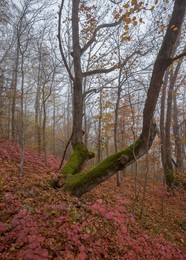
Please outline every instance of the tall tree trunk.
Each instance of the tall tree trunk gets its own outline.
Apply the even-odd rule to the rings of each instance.
[[[165,163],[165,117],[166,97],[168,81],[169,74],[168,69],[165,74],[164,80],[162,88],[161,96],[161,100],[160,117],[160,131],[161,147],[161,155],[162,167]]]
[[[71,141],[73,152],[69,160],[65,166],[62,170],[63,173],[75,174],[79,172],[87,159],[94,157],[94,154],[88,151],[88,150],[83,143],[83,133],[82,129],[83,121],[83,97],[84,99],[83,90],[83,78],[81,66],[81,50],[79,40],[79,16],[78,18],[80,0],[74,0],[72,3],[72,43],[73,51],[72,53],[74,65],[74,69],[73,92],[73,127],[72,132]]]
[[[37,79],[37,88],[36,92],[35,107],[35,132],[37,147],[38,155],[40,155],[41,151],[41,128],[40,119],[41,109],[40,105],[41,101],[41,51],[40,49],[39,56],[39,63]]]
[[[101,135],[102,129],[102,114],[103,110],[102,103],[102,91],[100,92],[99,103],[99,108],[98,123],[98,133],[97,148],[97,157],[98,163],[101,161],[102,157],[102,139]]]
[[[71,141],[73,149],[78,143],[82,143],[82,138],[83,134],[82,129],[83,109],[83,89],[82,82],[83,76],[82,78],[81,59],[81,51],[79,41],[79,19],[78,15],[79,11],[79,6],[80,0],[74,0],[72,4],[72,31],[73,51],[74,71],[75,79],[73,89],[73,128]]]
[[[181,140],[179,128],[178,119],[178,109],[176,95],[177,94],[176,89],[173,95],[173,120],[174,122],[173,127],[173,131],[175,142],[175,146],[176,164],[176,170],[179,172],[183,172],[183,156],[182,151]]]
[[[122,69],[119,70],[118,81],[117,97],[115,109],[115,114],[114,131],[114,142],[115,152],[119,151],[118,150],[118,121],[119,111],[119,107],[121,95],[122,84],[121,83],[121,77]],[[116,180],[117,186],[120,186],[121,180],[121,173],[119,170],[116,175]]]
[[[55,147],[56,141],[56,98],[54,93],[53,102],[53,116],[52,121],[53,119],[52,126],[52,153],[55,154],[56,154],[56,145]],[[54,92],[55,94],[55,90],[54,88]]]
[[[172,161],[171,142],[171,125],[172,115],[173,101],[174,89],[176,80],[181,64],[182,63],[178,63],[176,68],[174,72],[174,74],[172,70],[170,72],[170,82],[168,91],[167,104],[167,110],[165,128],[165,137],[163,145],[164,145],[164,159],[163,164],[165,179],[167,185],[171,188],[174,186],[175,175],[174,172],[174,166]]]
[[[45,86],[43,86],[43,99],[42,101],[43,105],[42,103],[43,107],[43,115],[42,130],[43,141],[43,145],[44,159],[46,165],[47,162],[47,157],[46,142],[46,121],[47,117],[46,112],[46,103],[45,96],[45,92],[44,90]]]
[[[172,112],[172,108],[173,90],[174,89],[173,78],[171,74],[170,77],[170,82],[168,91],[167,104],[167,110],[166,117],[165,130],[164,149],[165,155],[163,164],[165,179],[166,183],[170,188],[173,187],[174,183],[174,168],[172,163],[171,148],[171,126]]]
[[[24,55],[25,54],[21,53],[21,117],[21,139],[20,137],[21,143],[21,152],[20,169],[20,174],[23,174],[24,172],[24,165],[25,149],[25,133],[24,116],[24,81],[25,77],[24,72]]]
[[[12,140],[15,141],[16,137],[16,115],[16,101],[17,85],[18,74],[19,58],[19,50],[18,45],[16,51],[15,63],[12,74],[12,80],[11,84],[12,94],[12,113],[11,124],[12,136]]]

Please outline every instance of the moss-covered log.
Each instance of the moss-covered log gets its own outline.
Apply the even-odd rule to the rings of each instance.
[[[108,179],[118,171],[124,169],[147,152],[151,146],[156,134],[156,127],[154,123],[151,128],[151,135],[149,138],[141,136],[133,144],[129,146],[125,149],[112,155],[108,157],[99,164],[88,171],[76,175],[68,174],[68,175],[63,188],[70,193],[75,196],[79,197],[86,192],[90,191],[94,187]]]

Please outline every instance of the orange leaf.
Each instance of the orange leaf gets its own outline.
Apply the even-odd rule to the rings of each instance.
[[[127,25],[125,25],[124,28],[125,30],[129,30],[129,26]]]
[[[118,12],[114,17],[114,19],[118,19],[120,16],[120,14]]]
[[[130,39],[130,36],[125,36],[120,39],[123,41],[130,41],[131,37]]]
[[[130,13],[133,13],[134,12],[134,8],[130,8]]]
[[[125,18],[124,20],[128,25],[131,21],[131,19],[129,18]]]
[[[136,4],[136,0],[132,0],[131,5],[135,5]]]
[[[136,16],[135,15],[132,19],[132,21],[135,21],[136,20]]]
[[[129,4],[127,4],[123,5],[124,8],[128,8],[129,6]]]

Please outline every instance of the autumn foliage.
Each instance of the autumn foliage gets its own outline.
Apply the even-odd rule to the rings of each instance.
[[[152,229],[150,233],[129,211],[130,200],[132,195],[129,184],[123,183],[123,188],[117,188],[113,179],[111,179],[84,196],[80,199],[74,198],[60,189],[54,189],[49,185],[49,181],[58,177],[58,168],[60,163],[60,159],[53,156],[49,156],[47,166],[44,162],[44,158],[31,149],[27,149],[25,153],[25,173],[20,177],[19,170],[20,149],[17,144],[7,141],[0,144],[0,253],[1,259],[32,259],[36,260],[43,259],[75,259],[79,260],[92,259],[186,259],[186,253],[183,248],[176,240],[172,242],[167,241],[163,236],[155,234]],[[177,193],[181,202],[175,201],[175,204],[184,203],[181,199],[181,193]],[[154,219],[160,217],[157,212],[152,215]],[[159,185],[153,189],[160,189]],[[153,200],[150,205],[153,206]]]

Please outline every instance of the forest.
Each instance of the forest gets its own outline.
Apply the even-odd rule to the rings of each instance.
[[[186,73],[186,22],[185,18],[186,0],[74,0],[70,1],[60,0],[0,0],[0,193],[0,259],[36,260],[53,259],[82,260],[93,259],[186,259]]]

